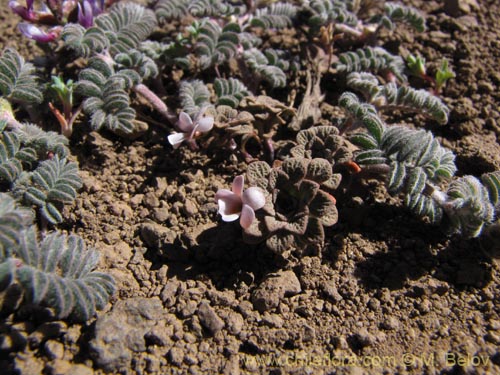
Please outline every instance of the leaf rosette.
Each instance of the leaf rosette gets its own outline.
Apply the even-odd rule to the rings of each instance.
[[[326,191],[326,187],[330,186],[334,176],[331,165],[327,160],[319,158],[312,159],[298,158],[291,158],[286,160],[279,166],[271,168],[267,163],[259,161],[250,164],[246,174],[251,186],[259,186],[267,193],[265,206],[256,213],[256,217],[251,226],[244,230],[244,238],[246,242],[253,243],[266,242],[266,246],[272,251],[285,256],[293,250],[302,251],[309,247],[317,250],[323,245],[325,237],[324,228],[334,225],[339,219],[334,197]]]

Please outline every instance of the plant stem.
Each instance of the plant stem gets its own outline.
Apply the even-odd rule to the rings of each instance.
[[[143,97],[152,105],[154,109],[158,112],[173,125],[177,121],[177,117],[176,113],[171,110],[159,97],[144,84],[137,84],[132,89],[137,93]]]

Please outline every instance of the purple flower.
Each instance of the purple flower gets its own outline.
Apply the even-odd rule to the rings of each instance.
[[[197,136],[201,133],[209,132],[212,128],[214,123],[214,118],[210,116],[202,117],[204,110],[203,108],[199,114],[195,117],[194,122],[191,118],[187,113],[183,112],[180,113],[178,122],[177,123],[177,128],[182,132],[176,132],[168,136],[168,141],[176,150],[182,142],[186,141],[191,141]]]
[[[33,1],[35,0],[27,0],[26,2],[26,6],[22,6],[20,3],[15,0],[10,0],[8,4],[12,11],[21,17],[25,20],[30,21],[34,21],[38,18],[33,10]]]
[[[59,37],[60,32],[62,28],[58,26],[52,28],[47,32],[32,24],[25,22],[23,22],[18,25],[18,28],[22,34],[38,42],[45,43],[50,42],[54,40]]]
[[[255,210],[262,208],[265,204],[266,199],[262,190],[257,187],[251,187],[243,191],[244,181],[244,175],[239,175],[233,180],[232,189],[231,191],[224,189],[219,189],[216,194],[215,197],[219,207],[219,213],[222,217],[223,221],[229,222],[234,221],[240,218],[240,225],[246,230],[252,223],[255,218]]]
[[[84,28],[88,28],[92,26],[93,25],[94,11],[93,7],[90,1],[86,0],[83,0],[82,4],[78,3],[78,23],[84,27]]]

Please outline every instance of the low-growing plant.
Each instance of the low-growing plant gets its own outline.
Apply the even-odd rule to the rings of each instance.
[[[14,109],[22,108],[30,116],[35,108],[45,112],[47,105],[59,121],[63,135],[69,138],[80,112],[92,130],[105,129],[119,135],[136,135],[141,124],[138,118],[150,119],[170,129],[165,141],[175,149],[184,146],[218,155],[224,150],[248,163],[246,174],[236,176],[231,189],[220,189],[215,196],[223,221],[240,221],[245,242],[264,243],[271,251],[284,256],[312,249],[318,251],[328,239],[327,233],[338,221],[336,193],[341,188],[341,197],[350,193],[346,186],[365,176],[381,178],[390,194],[401,197],[404,206],[431,223],[447,222],[451,232],[476,238],[498,218],[499,172],[458,177],[453,153],[442,146],[428,130],[387,124],[381,115],[395,109],[423,115],[445,126],[450,110],[437,95],[454,75],[445,58],[433,77],[427,75],[424,58],[409,55],[406,60],[380,45],[376,38],[384,27],[389,34],[399,22],[419,32],[426,32],[425,17],[415,8],[390,1],[375,6],[370,2],[327,0],[296,2],[268,2],[212,0],[159,0],[146,6],[124,1],[107,7],[102,1],[86,0],[79,2],[48,2],[51,29],[47,25],[41,8],[29,0],[25,7],[12,0],[10,7],[26,21],[20,27],[23,33],[40,42],[47,42],[53,58],[37,69],[11,49],[6,49],[0,58],[0,181],[16,204],[35,209],[38,216],[52,225],[64,222],[63,207],[74,201],[81,183],[76,164],[70,161],[66,139],[16,119]],[[85,279],[92,273],[79,272],[83,279],[77,291],[60,290],[69,295],[85,294],[85,307],[75,302],[63,302],[42,288],[61,289],[61,279],[76,277],[63,261],[35,272],[36,265],[22,255],[46,251],[49,257],[88,252],[76,237],[53,234],[38,242],[34,231],[24,225],[24,215],[5,210],[13,225],[6,229],[5,244],[14,242],[10,233],[22,233],[16,247],[27,268],[26,275],[37,275],[44,283],[32,285],[6,260],[5,277],[22,282],[36,304],[52,303],[60,317],[74,313],[85,320],[108,299],[112,289],[106,277],[96,284]],[[345,80],[350,91],[325,95],[325,80],[337,82]],[[408,75],[418,76],[431,84],[430,90],[412,88]],[[334,110],[327,119],[321,105],[325,99],[344,110],[343,118]],[[57,276],[38,276],[59,268]],[[289,34],[300,43],[286,42]],[[96,264],[89,260],[86,272]],[[149,103],[149,109],[136,105]],[[245,178],[250,186],[243,190]]]
[[[99,310],[105,307],[110,297],[115,291],[115,285],[112,277],[104,273],[94,271],[99,257],[98,251],[86,247],[82,239],[75,235],[67,235],[55,232],[46,235],[42,241],[38,240],[36,230],[32,223],[32,217],[29,210],[17,206],[12,197],[5,193],[0,193],[0,284],[3,289],[14,283],[19,285],[23,292],[23,304],[48,307],[54,309],[54,316],[61,319],[69,318],[80,321],[87,321]]]
[[[338,217],[335,199],[328,191],[336,188],[340,180],[338,175],[333,174],[331,165],[327,160],[318,158],[313,159],[289,158],[279,165],[272,168],[265,162],[255,162],[249,165],[247,175],[250,185],[259,187],[266,192],[266,204],[256,214],[255,220],[244,230],[243,237],[248,243],[256,243],[264,241],[269,249],[278,254],[285,255],[292,250],[304,250],[307,246],[314,247],[318,250],[323,245],[325,238],[324,228],[334,225],[337,221]]]
[[[411,74],[424,80],[430,82],[433,87],[432,89],[435,94],[439,94],[449,79],[455,78],[455,74],[451,69],[448,64],[448,59],[443,59],[440,66],[436,71],[435,76],[433,77],[427,74],[425,63],[425,59],[421,56],[417,56],[409,55],[407,58],[407,62],[408,68]]]
[[[0,125],[0,282],[2,291],[14,283],[22,290],[22,302],[24,306],[53,308],[53,317],[62,319],[69,318],[85,322],[106,305],[115,288],[113,277],[93,270],[98,262],[98,252],[93,249],[87,249],[82,239],[75,235],[68,235],[57,232],[45,232],[47,223],[54,225],[64,222],[62,211],[64,206],[73,203],[82,184],[77,164],[69,160],[68,138],[51,131],[46,131],[34,124],[17,121],[10,103],[31,106],[42,103],[44,95],[32,65],[24,61],[15,50],[7,49],[0,58],[0,75],[2,79],[0,103],[1,116]],[[63,105],[64,114],[71,115],[72,86],[56,79],[52,83]],[[40,240],[34,220],[38,215],[45,235]],[[11,311],[19,306],[12,306]],[[64,121],[65,116],[59,113]]]

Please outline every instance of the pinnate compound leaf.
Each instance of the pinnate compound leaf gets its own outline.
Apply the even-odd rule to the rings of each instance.
[[[481,181],[488,191],[489,199],[497,211],[498,211],[500,203],[500,172],[498,171],[484,174],[481,177]]]
[[[27,63],[14,49],[6,48],[0,57],[0,91],[8,100],[27,103],[41,103],[43,100],[43,95],[38,85],[34,67],[31,63]]]
[[[149,36],[157,25],[155,15],[153,11],[138,4],[127,2],[121,2],[114,5],[108,13],[103,13],[96,17],[94,21],[97,28],[104,32],[109,42],[109,51],[113,57],[118,53],[125,53],[132,49],[138,48],[139,44]]]
[[[189,81],[182,81],[180,85],[179,91],[179,95],[183,111],[189,114],[193,118],[200,112],[201,108],[209,104],[210,104],[210,93],[207,86],[200,80],[191,80]]]
[[[218,0],[194,0],[189,2],[189,6],[188,9],[191,14],[196,17],[217,17],[242,14],[246,8],[244,5],[239,6],[231,4],[231,2],[224,1]]]
[[[343,53],[339,55],[339,62],[337,65],[337,69],[341,72],[349,73],[354,72],[371,72],[377,74],[385,71],[393,73],[400,81],[406,81],[406,75],[404,74],[405,64],[403,60],[400,56],[393,55],[381,47],[366,47],[357,50]]]
[[[82,185],[82,181],[78,174],[78,168],[76,163],[72,162],[68,162],[66,158],[60,158],[57,154],[51,159],[41,162],[35,171],[29,173],[25,179],[17,184],[15,188],[16,194],[21,195],[28,204],[33,204],[38,206],[43,216],[52,224],[56,224],[62,222],[62,215],[59,208],[64,204],[72,203],[76,197],[76,192]]]
[[[317,28],[328,23],[341,23],[354,26],[359,22],[356,16],[347,5],[345,1],[325,0],[313,0],[309,2],[308,7],[311,14],[309,21],[310,25]]]
[[[37,157],[39,159],[45,158],[47,154],[52,153],[58,154],[61,158],[69,156],[69,150],[68,148],[69,142],[68,138],[58,133],[51,131],[46,131],[36,125],[27,123],[23,123],[18,127],[12,130],[19,138],[24,146],[23,152],[30,148],[36,151]]]
[[[102,309],[115,291],[114,279],[110,276],[99,272],[93,272],[98,260],[98,254],[96,250],[87,248],[82,240],[74,234],[69,236],[55,232],[48,234],[41,242],[37,241],[35,230],[32,227],[23,231],[21,237],[21,245],[13,255],[23,263],[18,267],[12,267],[8,270],[10,278],[18,281],[24,291],[24,299],[29,303],[53,308],[57,317],[62,318],[70,317],[79,321],[85,321],[92,317],[97,309]],[[66,259],[79,259],[78,264],[68,263]]]
[[[297,11],[297,7],[292,4],[284,3],[276,3],[264,8],[260,8],[256,10],[255,15],[251,18],[250,23],[251,25],[268,29],[270,28],[279,29],[292,26],[292,20],[296,15]]]
[[[384,3],[385,15],[381,18],[380,23],[389,29],[394,30],[396,26],[393,24],[396,22],[404,22],[409,24],[419,32],[424,32],[426,29],[425,19],[421,12],[416,9],[412,7],[397,3],[391,2]]]
[[[203,19],[200,27],[198,36],[194,47],[194,51],[199,60],[200,66],[203,70],[211,67],[220,65],[231,58],[236,54],[238,48],[239,40],[238,34],[239,30],[239,26],[236,24],[226,24],[223,29],[214,21],[207,19]]]
[[[37,159],[37,154],[35,149],[30,147],[22,147],[21,142],[21,137],[17,134],[13,132],[5,132],[0,135],[0,179],[12,183],[15,181],[22,172],[24,168],[32,165]]]
[[[489,193],[486,187],[482,185],[478,179],[472,176],[465,176],[451,182],[446,193],[450,198],[449,203],[445,208],[452,225],[452,229],[466,237],[471,238],[479,236],[484,226],[492,222],[494,218],[494,207],[490,200]]]
[[[217,105],[227,105],[233,108],[236,108],[243,97],[250,95],[250,93],[247,88],[240,80],[233,78],[225,79],[217,78],[214,82],[214,89],[218,98],[217,101]]]
[[[97,27],[91,27],[87,29],[80,25],[75,23],[67,23],[62,30],[61,37],[66,47],[75,51],[77,55],[87,58],[97,53],[101,52],[109,46],[109,41],[104,32],[104,31]]]
[[[154,11],[157,19],[160,23],[164,23],[168,21],[176,19],[180,19],[185,16],[188,12],[188,6],[193,1],[185,0],[159,0],[154,7]]]
[[[0,193],[0,263],[10,256],[12,252],[19,244],[22,230],[32,224],[33,220],[33,216],[31,210],[19,207],[13,197],[6,193]]]
[[[286,84],[286,76],[283,70],[287,68],[288,64],[279,58],[277,61],[272,61],[275,59],[270,59],[262,52],[256,48],[252,48],[243,52],[243,58],[250,69],[273,87],[284,87]],[[272,56],[268,50],[267,56]]]

